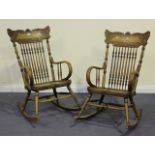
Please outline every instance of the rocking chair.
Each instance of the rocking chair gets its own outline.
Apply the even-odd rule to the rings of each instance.
[[[134,33],[132,34],[128,32],[124,34],[120,32],[111,32],[106,29],[105,34],[106,39],[105,40],[106,46],[105,59],[102,67],[98,67],[94,66],[90,67],[87,71],[86,76],[87,83],[89,84],[88,89],[89,94],[81,108],[76,118],[87,118],[95,115],[103,109],[122,110],[125,112],[125,127],[127,128],[131,127],[135,127],[138,123],[141,116],[141,110],[137,110],[133,97],[136,93],[136,88],[141,67],[144,54],[145,47],[148,39],[150,35],[149,31],[145,33]],[[124,101],[123,104],[113,103],[106,103],[102,101],[106,95],[116,96],[118,97],[122,97]],[[133,109],[135,116],[134,120],[129,119],[129,108]],[[93,94],[97,94],[101,97],[96,100],[92,99]],[[93,111],[90,112],[90,108],[93,108]]]
[[[39,118],[39,102],[47,102],[52,103],[61,108],[67,110],[79,110],[80,108],[78,101],[70,86],[71,82],[70,78],[72,74],[72,65],[67,61],[54,62],[51,52],[49,41],[50,35],[50,29],[48,25],[46,28],[40,29],[28,30],[30,29],[24,30],[18,30],[14,31],[10,29],[7,29],[8,34],[13,44],[18,62],[22,75],[25,87],[27,91],[27,95],[23,104],[18,104],[19,109],[26,119],[30,121],[36,122]],[[26,113],[28,101],[35,101],[35,114],[31,114],[27,112]],[[65,106],[58,101],[60,100],[69,98],[72,97],[75,105]],[[49,89],[53,89],[53,94],[40,96],[38,92]],[[62,87],[66,87],[69,92],[67,93],[58,93],[56,89]],[[34,97],[30,98],[32,90],[34,93]],[[64,66],[64,72],[62,66]]]

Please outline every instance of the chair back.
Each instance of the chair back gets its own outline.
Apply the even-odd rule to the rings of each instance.
[[[107,76],[102,79],[107,79],[107,81],[102,82],[109,88],[121,90],[127,90],[128,88],[129,77],[132,72],[137,72],[139,75],[144,54],[145,47],[147,43],[147,41],[150,35],[150,32],[148,31],[145,33],[134,33],[132,34],[128,32],[124,34],[125,33],[117,32],[111,32],[107,30],[105,32],[105,41],[107,45],[106,47],[105,60],[103,64],[103,67],[105,67],[104,76]]]
[[[48,25],[47,27],[46,27],[42,29],[38,29],[30,30],[31,29],[23,30],[16,30],[14,31],[10,29],[7,30],[8,34],[9,35],[14,47],[18,62],[21,69],[24,66],[28,67],[31,71],[33,76],[34,84],[37,84],[47,82],[51,79],[50,78],[51,76],[54,80],[54,71],[49,69],[47,63],[47,62],[52,61],[53,61],[53,59],[51,55],[50,46],[49,47],[50,29]],[[49,55],[49,60],[47,60],[48,58]],[[52,72],[53,74],[50,73]]]

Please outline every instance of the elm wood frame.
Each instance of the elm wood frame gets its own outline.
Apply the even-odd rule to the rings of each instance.
[[[124,34],[120,32],[111,32],[106,29],[105,34],[106,39],[105,40],[106,46],[105,59],[102,67],[93,66],[88,69],[86,75],[86,80],[89,85],[87,89],[88,89],[89,94],[81,108],[76,118],[87,118],[93,116],[99,112],[103,109],[123,110],[125,114],[125,127],[127,128],[131,127],[135,127],[138,123],[141,116],[141,110],[137,110],[133,97],[136,93],[136,88],[141,67],[144,54],[145,46],[147,45],[147,41],[151,33],[148,31],[145,33],[134,33],[132,34],[128,32]],[[103,100],[105,95],[110,95],[124,98],[124,104],[108,103],[104,103]],[[110,47],[113,48],[111,56],[111,62],[108,74],[107,76],[107,70],[109,55]],[[129,118],[129,108],[133,109],[135,116],[135,120],[132,122]],[[93,69],[96,73],[95,84],[92,82],[91,77]],[[91,99],[93,94],[97,94],[101,95],[100,99],[94,100]],[[86,114],[86,109],[92,107],[96,107],[94,111]],[[137,52],[139,52],[139,59],[137,59]]]
[[[50,30],[49,26],[46,27],[41,29],[37,29],[31,30],[30,29],[24,30],[16,30],[14,31],[10,29],[7,29],[8,35],[9,35],[15,51],[18,62],[22,75],[23,80],[24,82],[25,88],[27,91],[27,95],[23,104],[18,104],[19,109],[26,119],[32,122],[36,122],[39,118],[39,102],[51,102],[55,104],[57,106],[66,110],[79,110],[80,108],[78,101],[70,86],[71,82],[70,78],[72,74],[72,68],[71,64],[67,61],[65,61],[55,62],[52,56],[49,42],[50,36]],[[35,101],[35,115],[31,115],[26,112],[27,103],[31,100]],[[70,98],[71,96],[75,102],[73,107],[68,107],[61,104],[60,104],[59,100],[64,99]],[[40,97],[39,92],[43,90],[48,90],[46,89],[51,89],[53,90],[53,94],[49,96],[44,96]],[[56,89],[61,87],[65,87],[67,88],[69,92],[67,93],[57,93]],[[62,65],[67,65],[68,67],[68,75],[64,77],[62,70]],[[31,94],[32,91],[36,93],[34,98],[30,98]],[[50,61],[46,60],[45,52],[49,53],[48,54],[49,60]],[[50,65],[50,72],[47,65],[49,61]],[[57,67],[55,71],[54,66]],[[51,75],[51,80],[50,77],[50,73]]]

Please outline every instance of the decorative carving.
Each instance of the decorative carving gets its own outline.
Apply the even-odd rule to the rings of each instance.
[[[34,30],[26,29],[25,31],[23,30],[16,30],[14,31],[10,29],[7,29],[8,34],[10,37],[12,42],[24,43],[24,42],[28,43],[26,42],[33,42],[42,41],[44,39],[49,39],[50,37],[50,27],[48,26],[44,27],[46,28],[40,29],[32,29]]]
[[[115,32],[111,32],[107,30],[105,32],[106,40],[104,41],[108,44],[113,44],[114,46],[129,47],[134,47],[145,46],[147,43],[147,41],[150,35],[150,32],[148,31],[144,33],[134,33],[126,32],[128,33]]]

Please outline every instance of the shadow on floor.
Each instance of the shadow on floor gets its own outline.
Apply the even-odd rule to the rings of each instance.
[[[21,101],[24,97],[24,93],[0,93],[0,135],[9,136],[16,136],[20,135],[27,136],[25,135],[34,136],[92,136],[115,136],[126,135],[139,136],[144,135],[142,136],[148,135],[152,136],[155,135],[155,103],[154,105],[155,95],[153,94],[138,94],[135,98],[138,107],[141,107],[143,110],[142,117],[139,125],[133,130],[126,130],[124,127],[123,112],[115,112],[107,110],[90,119],[82,120],[76,120],[72,117],[77,113],[67,112],[58,108],[51,104],[45,104],[40,106],[40,115],[41,119],[35,124],[31,124],[24,119],[21,115],[17,108],[16,103],[17,101]],[[86,94],[76,94],[81,102],[85,99]],[[110,101],[120,102],[115,98],[106,98]],[[68,100],[64,103],[68,104],[70,101]]]

